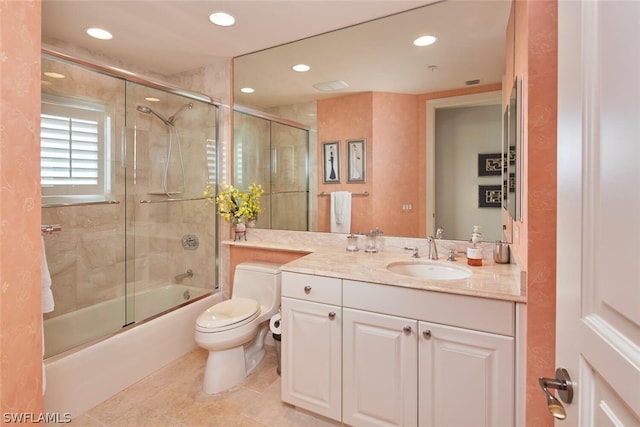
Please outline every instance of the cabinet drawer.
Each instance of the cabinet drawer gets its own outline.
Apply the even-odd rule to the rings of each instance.
[[[282,296],[316,302],[338,305],[342,305],[342,279],[296,273],[286,272],[282,272]]]
[[[368,311],[399,316],[492,333],[511,336],[515,336],[515,307],[513,302],[413,289],[347,280],[343,281],[343,306]]]

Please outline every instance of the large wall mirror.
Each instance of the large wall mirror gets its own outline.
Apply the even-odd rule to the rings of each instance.
[[[468,1],[423,2],[424,6],[391,16],[243,56],[234,59],[234,103],[239,108],[297,123],[309,130],[308,185],[308,230],[313,231],[330,231],[326,223],[330,207],[328,194],[334,191],[352,191],[352,232],[367,232],[369,228],[379,227],[388,235],[423,237],[434,234],[436,227],[463,211],[470,222],[463,225],[446,222],[443,238],[455,240],[468,240],[473,225],[482,225],[486,240],[504,240],[501,213],[501,167],[496,176],[480,176],[481,155],[502,155],[503,101],[500,92],[505,72],[506,31],[511,1]],[[469,147],[456,149],[469,152],[467,159],[439,157],[427,145],[427,134],[433,131],[437,140],[457,131],[441,132],[428,128],[427,102],[451,93],[470,94],[482,87],[483,95],[477,106],[491,107],[481,114],[491,116],[492,129],[466,130],[464,138]],[[322,152],[324,144],[338,141],[341,177],[336,183],[323,181]],[[364,179],[349,181],[348,147],[365,149]],[[457,108],[471,109],[477,105],[467,100],[458,105],[448,103],[441,108],[435,103],[435,114],[445,120],[464,120],[465,112],[451,112]],[[449,212],[436,206],[436,191],[463,194],[465,205],[454,205]],[[434,179],[465,186],[464,190],[434,190]],[[418,47],[412,44],[413,40],[422,35],[435,35],[438,41],[429,46]],[[498,187],[499,196],[484,200],[481,188]],[[312,67],[308,72],[296,72],[292,68],[297,63]],[[446,172],[445,177],[433,178],[438,171]],[[250,87],[253,93],[244,93]]]

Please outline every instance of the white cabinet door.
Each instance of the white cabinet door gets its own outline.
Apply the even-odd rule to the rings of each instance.
[[[417,420],[417,321],[403,318],[360,311],[344,308],[343,316],[343,423],[354,426],[416,426]]]
[[[485,427],[514,426],[514,339],[510,337],[424,322],[419,322],[419,426],[424,427],[458,427],[462,426]]]
[[[341,419],[341,357],[342,327],[340,307],[288,298],[282,298],[281,310],[282,314],[282,371],[281,375],[282,385],[282,400],[296,406],[338,421]]]

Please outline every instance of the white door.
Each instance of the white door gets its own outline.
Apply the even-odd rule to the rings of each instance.
[[[568,415],[565,421],[556,421],[556,426],[640,426],[640,1],[559,1],[558,163],[557,331],[556,366],[566,368],[574,382],[573,404],[564,404]]]

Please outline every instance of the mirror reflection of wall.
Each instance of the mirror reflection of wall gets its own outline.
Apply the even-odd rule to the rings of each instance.
[[[503,240],[501,221],[500,197],[496,207],[481,207],[479,189],[488,186],[501,186],[501,104],[490,105],[455,108],[444,108],[436,110],[436,215],[435,224],[444,229],[444,236],[470,237],[474,226],[479,225],[485,241]],[[488,162],[487,173],[482,174],[480,170],[479,155],[482,160]],[[489,155],[493,155],[497,160],[497,166],[492,167],[492,159]],[[452,167],[439,167],[438,165],[455,165]]]
[[[239,57],[234,59],[234,99],[238,104],[306,124],[300,105],[313,105],[318,111],[309,125],[309,231],[329,231],[326,219],[329,213],[328,198],[318,196],[323,192],[339,191],[368,192],[370,197],[353,199],[352,230],[365,232],[371,228],[379,227],[388,235],[424,237],[430,233],[431,209],[429,182],[425,175],[431,173],[430,160],[425,154],[430,144],[423,139],[423,133],[429,132],[421,103],[438,98],[493,91],[501,87],[505,69],[506,31],[511,1],[440,2],[344,29]],[[354,108],[348,109],[350,129],[336,130],[336,124],[319,105],[326,105],[340,99],[346,103],[349,97],[380,97],[384,95],[415,97],[415,122],[409,126],[394,124],[408,116],[389,107],[382,116],[371,117],[383,104],[372,100],[368,116],[356,116]],[[322,180],[322,168],[318,169],[318,158],[322,159],[321,142],[341,141],[342,183],[325,185]],[[347,140],[365,139],[365,182],[349,181]],[[438,42],[425,48],[418,48],[411,43],[416,35],[431,31],[438,36]],[[343,81],[348,85],[337,90],[321,91],[316,84]],[[312,67],[307,73],[291,72],[291,64],[305,62]],[[470,232],[466,228],[461,236],[445,230],[445,239],[467,240]],[[240,93],[240,87],[250,86],[256,89],[252,95]],[[477,183],[472,198],[478,203]],[[384,126],[402,132],[381,131]],[[455,168],[457,166],[440,164],[435,167]],[[496,152],[500,152],[500,137],[498,137]],[[407,157],[389,157],[403,152]],[[499,217],[494,226],[502,227]]]
[[[262,185],[264,192],[261,199],[261,206],[264,211],[259,214],[256,226],[260,228],[270,228],[288,230],[305,231],[309,230],[308,195],[308,130],[241,112],[234,111],[233,177],[235,186],[245,190],[253,183]]]

